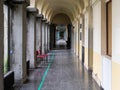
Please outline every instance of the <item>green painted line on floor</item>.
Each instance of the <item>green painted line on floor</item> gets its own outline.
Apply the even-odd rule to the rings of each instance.
[[[52,53],[52,57],[50,57],[50,63],[49,63],[47,68],[45,72],[44,73],[43,78],[42,76],[42,80],[38,88],[38,90],[42,90],[41,89],[43,85],[48,72],[51,65],[53,61],[54,57],[54,53]]]

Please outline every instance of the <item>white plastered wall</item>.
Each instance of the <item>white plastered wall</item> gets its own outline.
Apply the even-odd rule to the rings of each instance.
[[[120,0],[112,0],[112,90],[120,90],[120,40],[119,42],[120,38],[120,3],[119,5],[120,1]]]

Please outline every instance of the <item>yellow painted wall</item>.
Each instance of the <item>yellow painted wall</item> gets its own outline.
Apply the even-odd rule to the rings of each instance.
[[[101,67],[102,69],[101,65],[102,67],[101,63],[102,65],[101,60],[101,55],[99,53],[95,52],[93,52],[93,73],[95,76],[95,78],[94,78],[98,83],[101,82],[102,78],[102,72]]]
[[[78,42],[76,40],[76,54],[78,57],[78,48],[79,50],[78,46]]]
[[[112,61],[112,90],[120,90],[120,64],[116,63],[117,62]]]
[[[88,64],[89,62],[88,66],[91,71],[93,67],[93,49],[91,48],[87,49],[90,51],[88,51],[89,55],[88,53],[89,57]]]
[[[79,58],[81,62],[82,60],[82,45],[80,43],[79,48]]]
[[[84,55],[85,60],[84,64],[87,69],[88,69],[88,48],[85,47],[85,55],[84,53],[85,57]]]
[[[76,44],[75,43],[76,47],[75,45],[76,53],[77,57],[78,55],[79,48],[78,45],[78,21],[76,21],[76,22],[75,26],[76,24],[75,31],[76,29],[75,34],[75,42]]]

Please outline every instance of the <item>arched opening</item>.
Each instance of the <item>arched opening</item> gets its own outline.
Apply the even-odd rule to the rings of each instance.
[[[60,14],[56,14],[53,18],[51,22],[52,22],[51,29],[50,28],[51,34],[50,32],[51,36],[50,34],[51,38],[51,40],[54,40],[52,41],[51,42],[51,49],[70,49],[71,47],[71,31],[72,27],[70,19],[67,15],[63,13],[58,13]]]

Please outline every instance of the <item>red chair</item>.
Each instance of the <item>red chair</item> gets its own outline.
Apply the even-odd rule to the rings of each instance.
[[[37,50],[39,51],[36,51],[37,58],[39,59],[39,58],[43,60],[41,61],[42,67],[46,67],[48,65],[49,61],[49,56],[48,58],[49,54],[43,54],[42,55],[41,50]]]
[[[39,51],[36,51],[36,55],[38,55],[46,57],[49,55],[47,54],[41,54],[41,50],[37,50]]]
[[[39,58],[43,59],[47,57],[49,55],[47,54],[41,54],[41,50],[37,50],[39,51],[36,51],[37,58]]]
[[[41,59],[45,58],[45,56],[40,54],[40,52],[38,51],[36,51],[37,58],[43,58]]]

